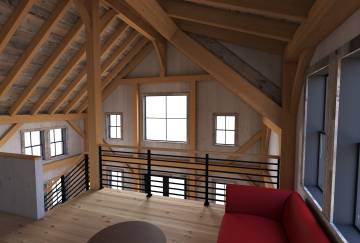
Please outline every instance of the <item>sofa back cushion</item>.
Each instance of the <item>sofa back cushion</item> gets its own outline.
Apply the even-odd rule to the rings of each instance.
[[[282,221],[282,216],[283,208],[287,199],[291,194],[291,192],[287,190],[277,190],[273,189],[263,188],[252,186],[247,186],[228,184],[226,190],[226,213],[238,213],[254,215],[269,218],[278,221]]]
[[[290,242],[295,243],[313,242],[320,243],[328,243],[330,242],[303,200],[298,193],[294,192],[286,201],[283,213],[282,222],[286,232],[288,238]]]

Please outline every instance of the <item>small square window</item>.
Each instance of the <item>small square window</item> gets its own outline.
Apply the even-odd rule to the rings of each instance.
[[[123,173],[120,171],[111,171],[111,187],[112,189],[116,189],[121,190],[123,185]]]
[[[228,115],[215,115],[215,144],[218,145],[224,145],[235,146],[236,144],[236,127],[237,129],[236,120],[236,115],[230,114]]]
[[[214,183],[216,184],[215,187],[215,203],[217,204],[224,205],[225,203],[225,199],[226,185],[221,183]]]
[[[113,139],[122,139],[122,114],[116,113],[111,113],[107,115],[108,117],[107,122],[108,126],[107,131],[108,129],[108,138]]]

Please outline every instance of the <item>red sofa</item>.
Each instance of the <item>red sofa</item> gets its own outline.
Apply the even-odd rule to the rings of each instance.
[[[251,186],[227,185],[226,192],[226,207],[219,234],[218,243],[282,243],[286,242],[297,243],[328,243],[330,242],[298,193],[285,190],[279,190],[262,188]]]

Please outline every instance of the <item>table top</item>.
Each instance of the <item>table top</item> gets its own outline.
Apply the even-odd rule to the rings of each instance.
[[[166,238],[160,228],[152,224],[146,222],[140,221],[127,221],[129,222],[124,222],[113,225],[106,228],[102,230],[92,237],[87,243],[122,243],[120,242],[127,243],[129,242],[134,243],[166,243]]]

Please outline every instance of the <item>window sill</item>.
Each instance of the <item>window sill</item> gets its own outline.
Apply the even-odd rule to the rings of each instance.
[[[333,227],[344,241],[345,242],[359,242],[360,240],[360,232],[355,226],[351,225],[338,224],[334,223]]]

